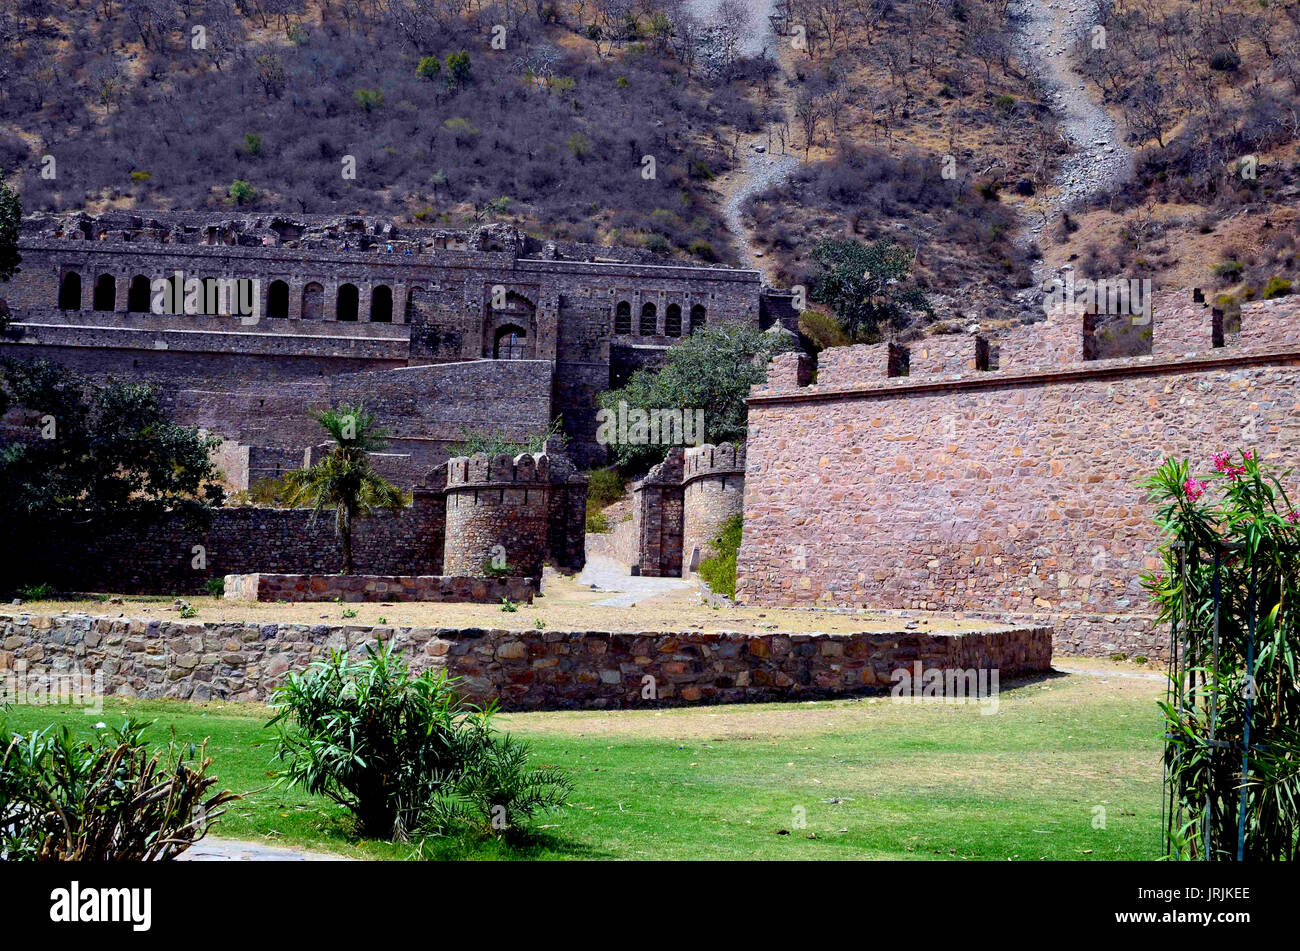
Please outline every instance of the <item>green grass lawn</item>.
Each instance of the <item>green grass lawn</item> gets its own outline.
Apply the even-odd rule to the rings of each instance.
[[[1160,797],[1159,682],[1119,674],[1120,668],[1091,664],[1106,676],[1073,674],[1003,688],[998,713],[983,716],[977,707],[906,705],[883,699],[631,711],[510,714],[499,725],[531,741],[538,762],[568,767],[576,786],[568,808],[537,820],[533,837],[521,846],[476,839],[427,839],[418,851],[429,858],[806,859],[1155,859],[1159,853]],[[18,707],[10,709],[10,729],[24,731],[59,722],[88,734],[97,722],[116,722],[127,714],[155,722],[149,735],[161,743],[170,735],[207,744],[222,786],[247,795],[230,807],[214,834],[369,858],[408,858],[418,846],[356,840],[346,812],[324,799],[271,788],[273,732],[262,728],[269,715],[261,706],[159,701],[109,701],[97,716],[70,708]],[[1094,828],[1098,807],[1104,809],[1105,829]]]

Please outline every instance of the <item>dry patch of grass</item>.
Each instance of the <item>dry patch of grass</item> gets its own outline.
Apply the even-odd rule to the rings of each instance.
[[[968,620],[921,612],[900,615],[860,610],[835,610],[755,607],[712,608],[703,602],[697,588],[681,589],[654,596],[631,607],[603,606],[595,603],[613,597],[608,591],[592,591],[572,578],[548,573],[543,596],[530,605],[519,604],[514,611],[502,610],[503,605],[377,602],[340,604],[335,602],[271,603],[227,600],[195,595],[184,599],[198,612],[191,622],[230,622],[377,625],[432,627],[473,627],[512,630],[536,629],[539,622],[547,630],[663,631],[724,631],[822,633],[882,632],[902,629],[908,618],[916,618],[918,630],[955,633],[989,629],[998,625],[986,620]],[[83,613],[175,621],[182,620],[172,598],[123,596],[120,605],[93,599],[41,601],[7,609],[5,613]]]

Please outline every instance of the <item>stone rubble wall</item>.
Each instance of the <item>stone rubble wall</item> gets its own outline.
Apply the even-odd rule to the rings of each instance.
[[[424,628],[194,621],[0,613],[0,676],[21,664],[25,673],[102,671],[106,695],[265,702],[284,677],[335,650],[359,652],[377,639],[395,643],[416,670],[435,669],[460,678],[460,689],[479,704],[497,698],[505,710],[654,707],[686,704],[813,699],[888,691],[894,671],[921,663],[923,670],[997,670],[1000,687],[1015,678],[1048,671],[1051,663],[1051,630],[1044,627],[1005,627],[955,636],[914,631],[842,634],[625,632]],[[651,685],[656,699],[646,698]]]
[[[321,575],[252,573],[225,576],[225,599],[270,602],[315,602],[340,600],[344,602],[458,602],[499,604],[504,600],[530,604],[540,587],[536,578],[512,577],[496,578],[426,575]]]

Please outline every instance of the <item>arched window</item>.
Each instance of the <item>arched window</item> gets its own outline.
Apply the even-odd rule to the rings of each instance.
[[[657,334],[657,312],[654,304],[648,302],[642,306],[640,318],[639,327],[640,336],[653,336]]]
[[[682,317],[680,305],[675,303],[668,305],[665,315],[665,334],[670,337],[680,337],[682,328]]]
[[[321,319],[323,312],[323,286],[316,282],[310,282],[304,286],[302,297],[302,306],[301,317],[305,320],[312,320]]]
[[[287,318],[289,311],[289,286],[284,280],[274,280],[268,288],[267,311],[269,318]]]
[[[698,329],[703,328],[706,324],[706,308],[701,304],[696,304],[691,308],[690,315],[690,332],[693,333]]]
[[[524,329],[515,325],[508,324],[498,329],[495,335],[493,355],[494,359],[510,360],[527,359],[527,354]]]
[[[346,283],[339,287],[337,298],[336,320],[341,321],[357,321],[358,317],[359,293],[358,289],[354,284]]]
[[[372,290],[371,307],[371,322],[392,322],[393,309],[392,292],[391,288],[385,285],[378,285]]]
[[[625,301],[621,301],[617,304],[615,316],[614,333],[617,335],[625,335],[631,333],[631,306],[629,302]]]
[[[59,308],[65,310],[81,310],[81,279],[79,274],[75,272],[67,272],[61,278],[58,301]]]
[[[111,311],[115,310],[116,286],[115,276],[108,274],[100,274],[96,279],[93,294],[93,310],[98,311]]]
[[[131,279],[128,290],[127,311],[134,313],[146,313],[151,311],[151,281],[144,275],[136,275]]]
[[[424,289],[418,286],[414,286],[409,289],[407,298],[405,304],[405,322],[412,323],[416,317],[420,314],[424,299]]]

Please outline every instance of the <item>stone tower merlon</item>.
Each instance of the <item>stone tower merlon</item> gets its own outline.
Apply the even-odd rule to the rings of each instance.
[[[745,462],[745,446],[723,443],[688,448],[674,447],[662,461],[634,486],[633,523],[638,545],[638,571],[645,576],[689,577],[698,567],[699,561],[708,556],[708,547],[727,519],[742,511]]]
[[[1230,326],[1223,312],[1188,292],[1154,294],[1148,302],[1150,312],[1128,315],[1121,319],[1132,322],[1135,340],[1150,342],[1150,354],[1099,358],[1098,341],[1105,317],[1061,308],[1053,311],[1045,321],[1013,328],[994,339],[977,334],[934,335],[911,341],[835,347],[822,350],[814,365],[800,354],[786,353],[772,358],[766,381],[752,389],[751,400],[809,389],[811,393],[921,385],[930,382],[1074,372],[1085,367],[1159,364],[1185,360],[1234,359],[1300,346],[1300,295],[1241,304],[1240,326]]]
[[[444,574],[481,577],[503,569],[512,575],[540,578],[543,566],[547,561],[565,569],[581,569],[583,562],[583,527],[585,520],[586,478],[575,472],[563,454],[534,453],[461,456],[450,459],[446,466],[446,522],[443,563]]]

